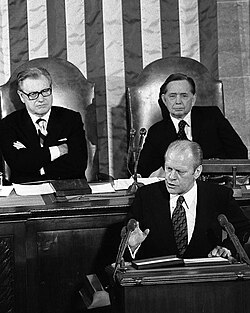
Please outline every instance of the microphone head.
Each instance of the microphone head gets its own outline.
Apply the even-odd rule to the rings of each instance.
[[[226,216],[223,214],[219,214],[221,215],[218,215],[217,219],[222,227],[224,227],[227,223],[228,225],[228,220]]]
[[[135,136],[136,134],[136,130],[133,128],[131,128],[130,131],[130,136]]]
[[[147,131],[145,128],[141,128],[140,131],[140,135],[142,136],[146,135]]]
[[[134,231],[137,226],[137,221],[134,219],[130,219],[127,224],[127,230],[132,232],[133,231]]]

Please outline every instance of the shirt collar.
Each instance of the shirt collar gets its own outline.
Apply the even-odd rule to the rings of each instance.
[[[40,118],[44,119],[46,122],[47,124],[48,122],[51,111],[51,108],[44,116],[40,117],[37,117],[39,116],[33,114],[28,111],[28,113],[31,119],[35,126],[36,125],[37,127],[36,121]]]
[[[191,110],[183,119],[187,124],[187,126],[191,127]],[[178,129],[178,125],[181,119],[178,119],[170,115],[170,117],[176,129]]]
[[[184,197],[187,208],[190,208],[193,201],[197,196],[197,184],[195,180],[194,185],[189,191],[182,195]],[[170,194],[170,201],[175,204],[173,205],[176,206],[176,204],[177,200],[180,195],[172,194]]]

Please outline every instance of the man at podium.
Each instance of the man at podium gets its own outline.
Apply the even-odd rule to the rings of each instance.
[[[236,254],[236,249],[229,237],[222,239],[222,230],[217,217],[222,214],[227,217],[229,222],[235,227],[235,233],[242,244],[248,240],[250,232],[250,222],[243,213],[233,197],[233,193],[231,189],[224,186],[202,181],[198,179],[202,171],[202,151],[198,143],[187,140],[177,140],[170,144],[165,154],[165,181],[162,181],[141,187],[137,192],[130,211],[128,214],[128,220],[132,218],[136,220],[137,224],[129,237],[128,246],[132,258],[140,259],[172,255],[176,255],[182,258],[197,258],[218,256],[230,258]]]

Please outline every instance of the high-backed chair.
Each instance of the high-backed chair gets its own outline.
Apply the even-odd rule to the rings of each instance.
[[[31,60],[21,65],[15,70],[6,84],[0,86],[0,95],[1,117],[2,118],[14,111],[24,107],[16,91],[17,89],[17,83],[16,79],[19,72],[29,67],[43,67],[47,69],[52,76],[53,88],[53,105],[69,108],[81,113],[85,129],[88,151],[88,164],[86,172],[87,181],[94,181],[98,172],[97,140],[96,117],[94,99],[94,83],[88,81],[77,67],[68,61],[56,58],[49,57],[47,58],[39,58]],[[5,178],[9,179],[9,171],[7,165],[4,163]]]
[[[143,127],[147,129],[153,124],[162,119],[162,113],[158,104],[159,92],[161,86],[170,74],[180,72],[192,77],[195,81],[197,93],[197,98],[196,105],[201,106],[218,106],[224,114],[224,106],[223,87],[222,82],[213,78],[206,67],[199,62],[193,59],[185,57],[168,57],[166,58],[158,59],[145,67],[138,77],[135,84],[127,90],[128,117],[129,127],[138,130]]]

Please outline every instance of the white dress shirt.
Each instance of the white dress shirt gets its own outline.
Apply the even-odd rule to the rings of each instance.
[[[191,111],[182,119],[188,124],[186,124],[184,129],[186,134],[187,138],[192,141],[192,137],[191,124]],[[181,119],[176,119],[178,118],[172,117],[170,114],[170,117],[175,127],[177,134],[179,130],[179,126],[178,125]]]

